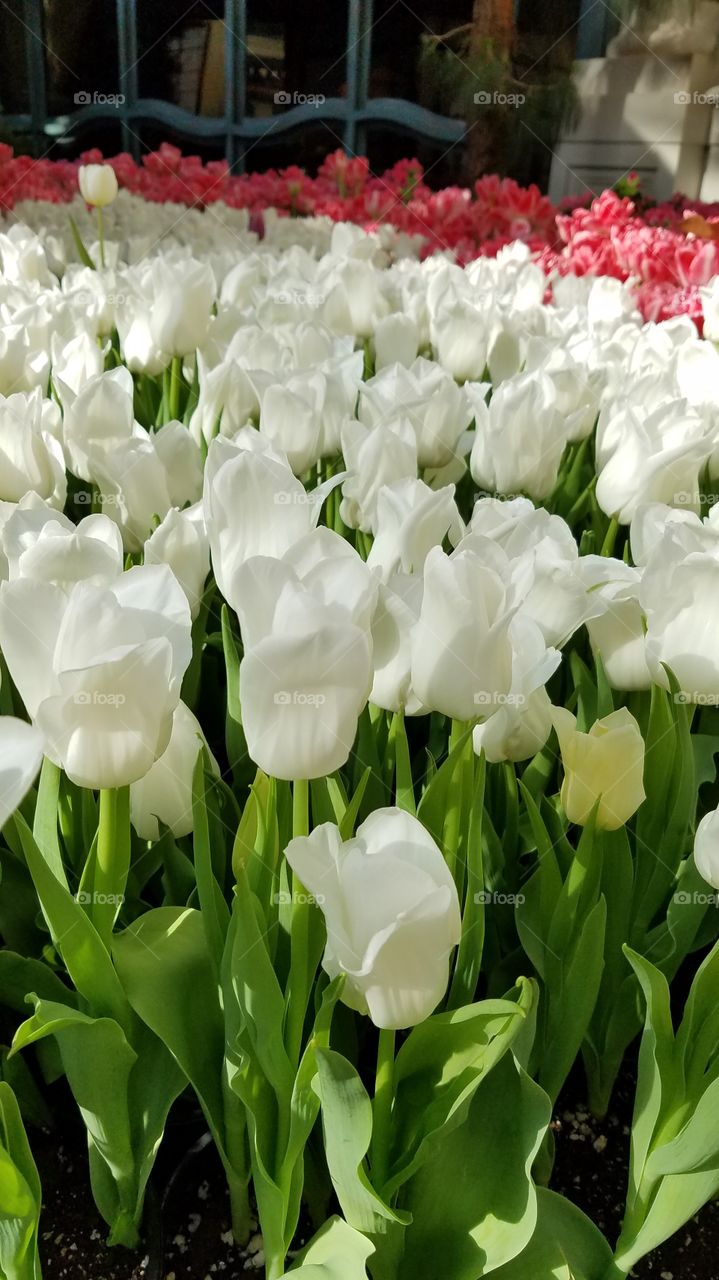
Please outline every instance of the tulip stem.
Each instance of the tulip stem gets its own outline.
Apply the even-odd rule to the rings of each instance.
[[[290,967],[287,992],[286,1023],[286,1040],[288,1056],[293,1064],[299,1064],[302,1045],[302,1036],[312,976],[309,972],[309,950],[310,906],[308,895],[297,875],[292,872],[292,908],[290,928]],[[292,803],[293,807],[293,837],[307,836],[309,832],[309,787],[306,778],[293,781]]]
[[[445,816],[443,841],[445,856],[450,870],[456,880],[459,849],[460,845],[463,807],[466,798],[464,794],[464,783],[465,779],[464,760],[472,749],[471,736],[462,751],[463,758],[457,761],[452,782],[451,801]],[[469,727],[468,723],[453,719],[450,732],[449,745],[450,754],[458,747]]]
[[[104,231],[104,221],[102,208],[97,206],[97,219],[99,246],[100,264],[103,269],[106,267]]]
[[[175,355],[172,359],[170,371],[169,402],[169,420],[173,421],[179,419],[180,397],[180,391],[182,379],[182,356]]]
[[[601,548],[600,555],[604,557],[612,557],[619,527],[619,523],[617,517],[612,517],[608,526],[606,534]]]
[[[372,1109],[372,1133],[370,1151],[370,1161],[374,1188],[380,1193],[388,1177],[391,1136],[392,1107],[394,1095],[395,1031],[391,1029],[380,1029],[379,1033],[375,1087]]]

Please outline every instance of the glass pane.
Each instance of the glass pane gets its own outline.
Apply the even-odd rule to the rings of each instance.
[[[248,114],[256,117],[278,114],[304,102],[320,106],[323,98],[343,96],[346,91],[346,54],[348,5],[346,0],[247,0],[248,55]],[[333,145],[330,139],[325,150]]]
[[[425,91],[420,63],[423,41],[428,37],[442,35],[471,21],[473,0],[412,0],[411,6],[395,0],[375,0],[372,33],[372,51],[369,97],[394,97],[422,103]]]

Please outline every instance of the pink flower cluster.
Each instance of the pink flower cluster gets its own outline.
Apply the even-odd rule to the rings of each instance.
[[[164,142],[157,151],[144,156],[140,165],[126,152],[109,159],[121,187],[147,200],[203,207],[220,200],[229,206],[249,210],[254,225],[261,229],[263,212],[271,207],[284,216],[323,215],[335,221],[351,221],[370,229],[387,222],[401,232],[421,238],[423,256],[449,249],[460,263],[495,254],[511,241],[525,241],[547,273],[607,275],[633,281],[639,308],[646,319],[661,320],[677,314],[689,314],[701,330],[702,322],[700,287],[719,274],[719,207],[678,197],[654,206],[607,190],[589,203],[583,198],[563,202],[560,212],[536,186],[522,187],[511,179],[488,175],[477,180],[472,189],[451,186],[435,192],[426,185],[421,164],[415,159],[402,160],[380,176],[372,175],[365,157],[349,157],[339,150],[327,156],[314,178],[298,167],[233,176],[225,160],[205,162]],[[24,199],[68,202],[77,192],[77,165],[103,161],[102,153],[93,149],[74,161],[53,161],[14,155],[11,147],[0,143],[0,208],[9,209]]]
[[[634,281],[637,305],[646,320],[660,321],[679,314],[689,314],[701,331],[703,321],[700,288],[719,273],[719,205],[688,201],[683,197],[646,209],[640,215],[634,202],[607,189],[586,208],[578,206],[568,215],[558,214],[556,222],[562,247],[558,252],[547,247],[539,257],[547,272],[602,275]]]

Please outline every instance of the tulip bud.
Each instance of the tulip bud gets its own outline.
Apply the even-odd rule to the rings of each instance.
[[[103,208],[114,201],[118,193],[118,184],[116,175],[112,166],[103,164],[93,164],[78,167],[78,182],[81,194],[86,203],[95,207]]]
[[[615,830],[622,826],[636,811],[645,799],[643,780],[645,746],[638,723],[625,707],[595,722],[588,733],[577,731],[575,715],[563,708],[554,708],[553,721],[559,741],[565,775],[561,791],[562,806],[570,822],[585,825],[598,801],[596,824],[599,829]]]
[[[196,717],[181,700],[174,711],[170,740],[166,749],[142,778],[132,784],[130,790],[131,822],[139,837],[148,840],[158,840],[160,821],[178,838],[193,831],[193,774],[199,752],[206,743],[202,730]],[[219,767],[211,755],[212,769],[219,774]]]
[[[702,878],[715,888],[719,890],[719,808],[705,815],[700,822],[696,831],[694,846],[694,860],[698,871]]]
[[[367,1013],[377,1027],[398,1029],[413,1026],[430,1016],[446,990],[451,950],[459,941],[462,926],[455,882],[437,845],[419,820],[395,807],[376,810],[358,829],[355,838],[343,843],[337,827],[329,822],[316,828],[310,836],[293,839],[286,850],[287,861],[316,900],[326,918],[327,940],[322,966],[330,976],[347,975],[342,999],[351,1007]]]

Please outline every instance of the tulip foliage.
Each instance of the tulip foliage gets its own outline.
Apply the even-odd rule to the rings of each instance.
[[[408,234],[267,217],[262,239],[240,210],[186,212],[171,226],[165,210],[117,199],[114,175],[92,165],[79,171],[86,209],[36,205],[0,232],[0,1004],[10,1043],[0,1054],[0,1275],[8,1280],[41,1280],[41,1183],[32,1155],[33,1126],[71,1099],[87,1135],[89,1185],[112,1244],[138,1248],[155,1157],[182,1104],[203,1118],[225,1177],[238,1249],[259,1221],[267,1280],[406,1280],[410,1278],[618,1280],[719,1192],[716,1113],[717,819],[719,527],[715,348],[686,317],[645,324],[627,283],[566,274],[552,284],[520,243],[464,267],[444,255],[420,260]],[[571,1073],[583,1072],[592,1110],[603,1116],[641,1035],[625,1218],[619,1240],[607,1240],[575,1204],[553,1190],[554,1112]],[[677,977],[688,994],[675,1031],[668,990]]]

